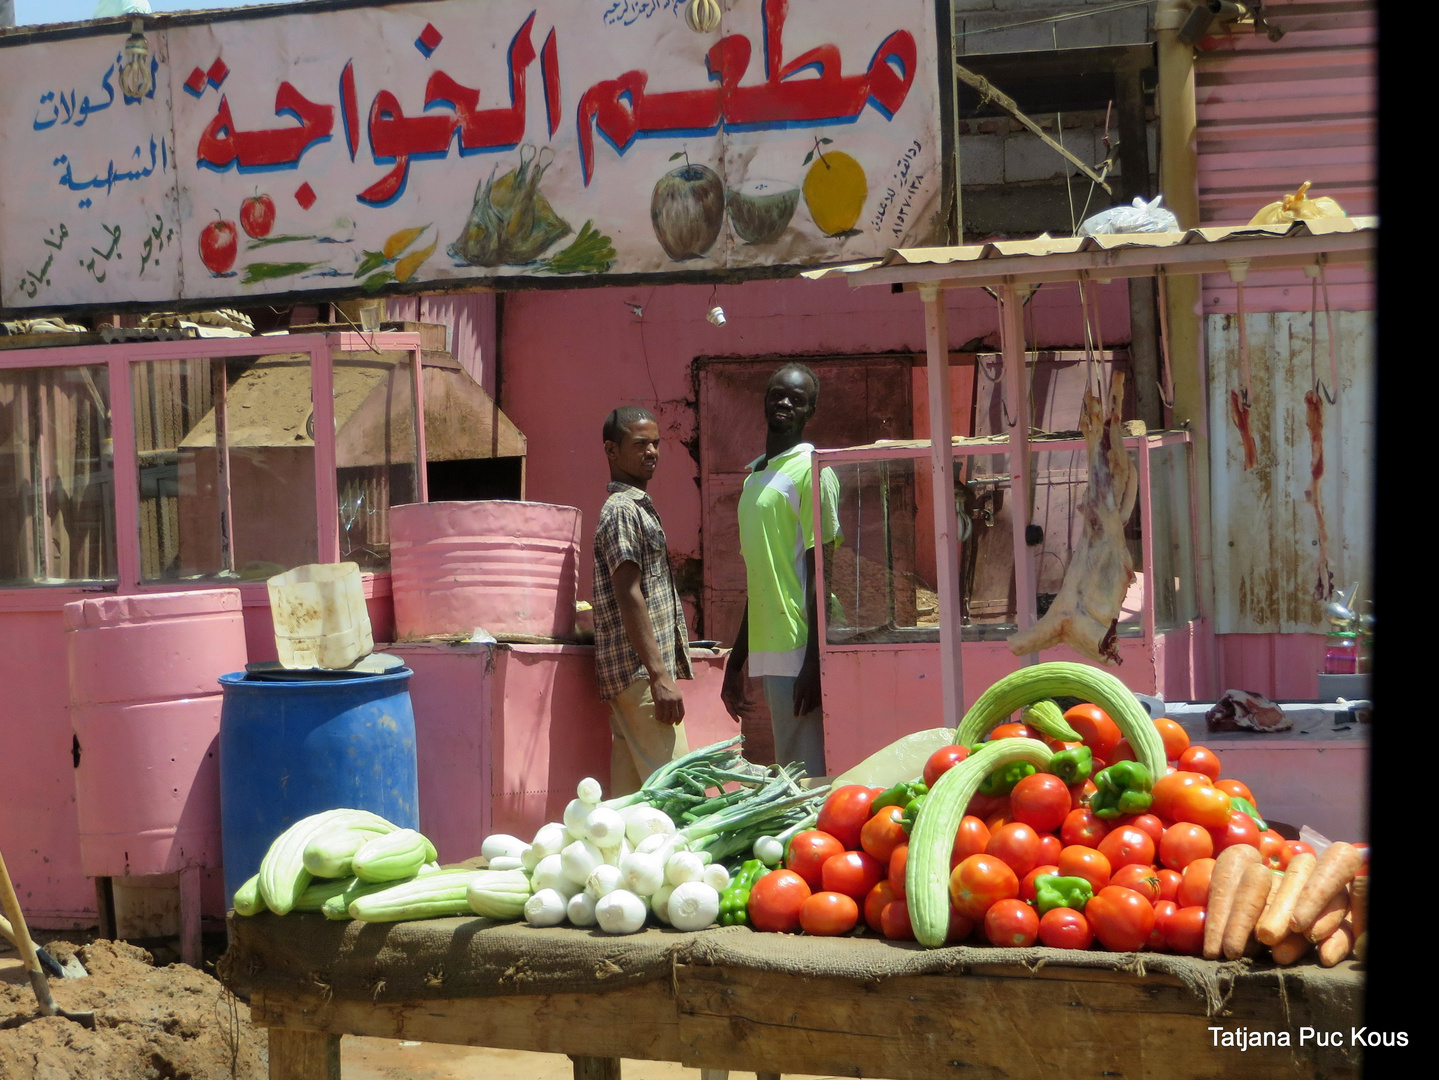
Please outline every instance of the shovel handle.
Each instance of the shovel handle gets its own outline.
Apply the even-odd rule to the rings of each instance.
[[[35,947],[24,921],[22,910],[2,854],[0,854],[0,907],[6,908],[26,970],[35,993],[41,1014],[47,1016],[56,1015],[57,1010],[44,972],[39,963]]]

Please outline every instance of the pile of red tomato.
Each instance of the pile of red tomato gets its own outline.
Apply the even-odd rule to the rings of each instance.
[[[995,945],[1087,949],[1096,941],[1111,951],[1155,950],[1201,955],[1210,876],[1219,851],[1243,843],[1258,848],[1268,865],[1282,870],[1296,853],[1314,849],[1269,829],[1262,832],[1252,817],[1229,805],[1233,796],[1257,806],[1250,790],[1238,780],[1222,778],[1218,756],[1203,746],[1191,746],[1182,725],[1162,717],[1153,721],[1164,742],[1169,771],[1154,784],[1152,805],[1146,813],[1105,821],[1090,813],[1093,780],[1069,786],[1052,774],[1036,773],[1021,780],[1006,797],[975,795],[961,822],[951,856],[949,944],[980,936]],[[792,837],[783,868],[764,875],[752,887],[748,908],[751,925],[757,930],[835,935],[852,931],[861,921],[890,939],[913,940],[905,893],[908,836],[900,823],[903,808],[889,805],[871,816],[869,806],[882,790],[852,785],[831,792],[813,829]],[[1081,703],[1064,714],[1094,757],[1093,771],[1134,756],[1116,724],[1097,706]],[[1094,895],[1078,907],[1054,907],[1041,918],[1036,910],[1036,879],[1045,874],[1086,879]],[[924,769],[927,785],[969,754],[963,746],[937,750]],[[1048,738],[1020,723],[997,726],[988,738],[1024,737],[1040,739],[1057,751],[1073,745]]]

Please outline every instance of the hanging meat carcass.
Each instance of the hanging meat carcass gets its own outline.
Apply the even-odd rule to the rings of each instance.
[[[1030,654],[1063,642],[1089,660],[1121,662],[1117,645],[1117,624],[1122,602],[1135,576],[1123,529],[1134,507],[1138,486],[1137,467],[1123,444],[1124,429],[1121,417],[1123,374],[1114,373],[1107,405],[1086,388],[1079,425],[1086,441],[1088,464],[1088,489],[1081,510],[1083,517],[1082,533],[1065,574],[1061,589],[1044,616],[1032,627],[1007,639],[1014,655]]]

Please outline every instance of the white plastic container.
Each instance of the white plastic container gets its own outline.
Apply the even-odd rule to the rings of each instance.
[[[289,669],[343,669],[372,652],[373,638],[358,564],[350,562],[335,564],[309,564],[267,579],[279,663]]]

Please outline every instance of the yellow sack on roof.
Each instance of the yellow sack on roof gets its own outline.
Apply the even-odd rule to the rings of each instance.
[[[1336,201],[1329,197],[1307,198],[1307,192],[1311,185],[1311,181],[1305,181],[1297,191],[1263,207],[1250,221],[1250,225],[1288,224],[1297,219],[1342,218],[1347,216]]]

